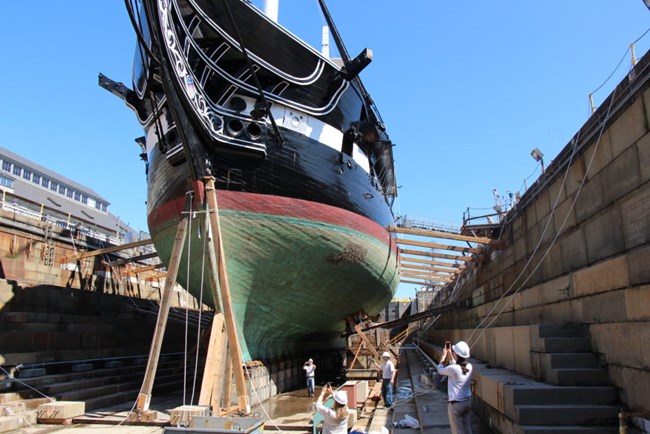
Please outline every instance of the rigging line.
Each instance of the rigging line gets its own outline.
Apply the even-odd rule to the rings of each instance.
[[[318,0],[322,12],[327,22],[342,59],[344,65],[348,64],[351,59],[343,41],[324,1],[325,0]],[[375,118],[373,120],[383,125],[383,120],[377,108],[365,87],[359,76],[358,75],[353,78],[353,80],[359,88],[362,100],[368,116],[372,114]]]
[[[199,325],[200,325],[203,307],[204,284],[205,268],[206,261],[207,241],[207,237],[203,236],[203,255],[201,265],[200,293],[199,300]],[[199,368],[198,364],[199,358],[200,343],[201,327],[199,326],[197,329],[196,342],[196,352],[194,372],[193,385],[191,398],[190,402],[194,402],[194,397],[196,386],[197,380],[197,376]],[[200,232],[200,224],[199,226],[199,234]]]
[[[183,393],[183,404],[186,405],[187,366],[188,352],[188,340],[189,329],[188,325],[189,321],[189,294],[190,284],[191,248],[192,220],[191,211],[193,207],[193,195],[191,190],[185,193],[189,197],[188,206],[189,215],[181,218],[188,218],[187,241],[187,257],[186,274],[185,301],[186,299],[185,308],[184,353]]]
[[[155,61],[160,64],[159,59],[155,56],[146,43],[144,36],[141,31],[142,27],[140,16],[138,15],[137,23],[136,24],[135,15],[133,9],[133,2],[130,0],[124,0],[125,6],[126,9],[133,28],[137,36],[140,53],[144,61],[142,50],[144,48],[148,55],[150,57]]]
[[[276,431],[283,431],[275,423],[271,417],[268,413],[258,392],[255,383],[252,379],[250,375],[248,366],[244,362],[243,367],[252,389],[257,399],[259,405],[262,410],[266,416],[267,422],[270,422],[274,427]]]
[[[613,96],[604,119],[601,123],[601,127],[598,136],[594,149],[582,179],[579,187],[576,191],[574,198],[569,209],[566,214],[564,219],[547,249],[535,268],[531,272],[524,282],[510,296],[509,302],[513,300],[515,296],[531,278],[533,274],[541,265],[543,261],[550,252],[551,249],[556,242],[569,217],[569,214],[574,207],[585,183],[605,129],[606,121],[610,118],[614,98]],[[527,268],[541,243],[543,237],[543,233],[540,237],[540,241],[531,255],[529,260],[518,277],[514,280],[512,285],[508,289],[499,299],[491,311],[487,314],[485,318],[474,330],[470,336],[470,341],[476,331],[492,313],[498,304],[508,293],[514,287],[514,283],[523,275],[523,271]],[[578,137],[574,142],[574,149],[571,155],[571,159],[565,172],[565,177],[563,181],[563,185],[565,184],[569,170],[570,164],[575,154],[578,143]],[[503,305],[503,307],[487,325],[486,327],[491,326],[510,303]],[[555,210],[560,196],[558,191],[558,196],[551,212],[551,217]],[[485,327],[477,338],[477,340],[484,334]],[[547,227],[550,220],[550,216],[547,222]]]
[[[521,278],[528,267],[532,262],[535,255],[540,247],[545,234],[550,225],[551,217],[553,216],[558,204],[561,194],[561,190],[558,190],[558,194],[554,203],[543,231],[539,236],[538,242],[526,263],[519,274],[508,288],[497,300],[490,311],[486,315],[484,319],[477,325],[468,339],[470,341],[475,333],[487,320],[491,314],[495,311],[499,304],[508,294],[515,285],[517,281]],[[568,176],[570,165],[575,155],[577,148],[578,139],[576,138],[573,142],[573,149],[563,178],[562,185],[565,185]],[[541,264],[546,255],[545,254],[533,271],[534,272]],[[529,280],[533,273],[531,272],[522,285]],[[553,245],[553,241],[549,247],[549,251]],[[513,295],[513,296],[522,288],[520,287]],[[492,320],[489,324],[493,324]]]
[[[590,93],[592,94],[596,93],[599,90],[608,82],[618,69],[625,59],[630,51],[630,47],[628,47],[621,59],[610,75],[607,78],[604,82],[593,91]],[[634,44],[640,40],[649,32],[650,32],[650,28],[648,28],[642,35],[635,40],[632,44]]]
[[[0,370],[9,378],[11,378],[11,381],[19,383],[24,386],[32,390],[47,399],[51,402],[56,402],[56,399],[49,396],[43,393],[37,389],[22,381],[21,380],[14,377],[7,371],[1,366],[0,365]]]
[[[266,97],[258,76],[253,64],[248,54],[248,52],[242,38],[227,0],[222,1],[226,8],[233,30],[236,34],[242,53],[257,87],[260,96],[265,106],[270,121],[276,134],[280,146],[284,145],[284,139],[277,125],[271,110],[271,106]]]

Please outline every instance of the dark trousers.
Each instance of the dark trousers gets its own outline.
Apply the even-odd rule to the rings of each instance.
[[[384,401],[386,407],[391,407],[393,404],[393,393],[391,381],[390,379],[383,379],[381,389],[382,397]]]

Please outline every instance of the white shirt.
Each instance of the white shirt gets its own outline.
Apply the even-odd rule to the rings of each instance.
[[[392,361],[390,359],[380,365],[380,369],[382,370],[382,379],[391,379],[394,371],[395,371],[395,367]]]
[[[323,427],[322,434],[348,434],[348,424],[349,416],[347,416],[342,419],[337,419],[335,411],[331,408],[329,408],[320,403],[316,403],[315,406],[316,410],[322,415],[324,419],[324,423]]]
[[[311,364],[303,366],[303,368],[306,372],[307,379],[308,378],[313,378],[315,374],[315,369],[316,369],[315,365]]]
[[[468,372],[463,375],[461,366],[454,363],[447,366],[440,364],[436,367],[439,374],[448,376],[448,401],[465,401],[471,398],[471,381],[473,369],[471,364],[467,362],[466,367]]]

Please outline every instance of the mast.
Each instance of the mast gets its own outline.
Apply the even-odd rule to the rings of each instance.
[[[279,8],[279,0],[264,0],[263,7],[263,11],[266,16],[274,22],[278,22]]]

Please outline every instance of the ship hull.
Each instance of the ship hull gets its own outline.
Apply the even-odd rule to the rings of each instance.
[[[134,92],[126,93],[126,102],[134,109],[147,134],[141,143],[147,163],[148,187],[148,224],[154,244],[164,265],[169,264],[179,221],[189,215],[189,234],[176,281],[196,297],[219,311],[219,301],[214,299],[206,245],[205,178],[214,179],[229,289],[243,357],[249,361],[343,347],[347,320],[376,316],[390,301],[399,281],[397,249],[387,228],[394,222],[391,206],[396,194],[392,155],[392,145],[369,97],[356,75],[311,48],[242,0],[226,0],[222,2],[159,0],[146,0],[137,15],[145,26],[140,29],[140,40],[149,46],[138,50],[134,72]],[[194,193],[187,208],[188,193]]]
[[[316,142],[303,139],[286,131],[286,144],[274,150],[261,162],[215,155],[213,162],[219,173],[230,172],[230,176],[217,176],[217,196],[228,279],[243,355],[246,360],[266,359],[303,352],[312,352],[345,345],[340,336],[345,329],[345,317],[359,314],[376,315],[390,302],[398,283],[397,248],[386,228],[392,217],[382,196],[367,193],[372,187],[364,171],[352,164],[341,173],[338,152]],[[153,241],[163,263],[169,262],[178,223],[185,208],[189,171],[186,165],[172,166],[160,153],[153,153],[149,183],[149,225]],[[186,256],[181,259],[178,282],[207,304],[214,306],[205,267],[205,215],[200,182],[192,207],[196,213],[190,221],[190,260],[189,274]]]
[[[390,301],[398,279],[395,249],[386,231],[375,223],[354,213],[316,202],[247,193],[220,191],[218,195],[221,230],[232,302],[244,358],[248,360],[268,359],[304,351],[317,351],[345,345],[340,336],[345,327],[345,318],[360,311],[376,313]],[[191,237],[188,241],[192,259],[188,274],[187,261],[182,260],[179,281],[196,296],[211,304],[210,291],[200,282],[209,280],[205,274],[203,262],[205,240],[197,236],[206,225],[203,213],[191,221]],[[167,262],[175,237],[178,220],[170,215],[170,219],[156,228],[153,239],[163,262]]]

